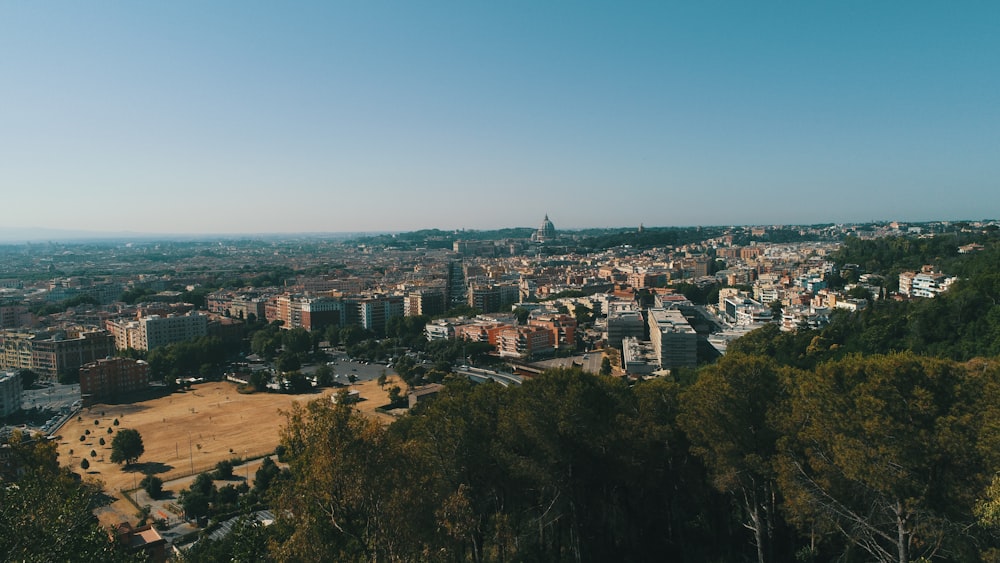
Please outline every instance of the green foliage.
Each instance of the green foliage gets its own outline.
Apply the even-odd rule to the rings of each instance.
[[[217,463],[213,478],[217,480],[229,480],[233,478],[234,463],[229,460],[222,460]]]
[[[163,483],[162,479],[154,475],[147,475],[139,484],[140,487],[144,489],[151,499],[159,499],[163,492]]]
[[[225,363],[227,357],[237,352],[239,347],[223,342],[220,338],[213,336],[207,336],[200,338],[159,347],[148,352],[147,361],[149,365],[150,377],[155,380],[166,380],[171,381],[178,378],[201,372],[206,368],[210,372],[219,372]]]
[[[388,397],[390,402],[390,406],[397,407],[404,403],[405,403],[405,397],[402,396],[400,387],[394,385],[389,389],[388,393]]]
[[[334,371],[329,365],[320,365],[314,373],[316,380],[317,387],[329,387],[333,385],[334,381]]]
[[[310,381],[300,372],[296,371],[287,375],[285,382],[286,389],[291,393],[296,394],[300,394],[309,392],[312,389]]]
[[[29,369],[22,369],[18,371],[23,389],[26,390],[30,389],[38,378],[37,374],[33,371]]]
[[[957,364],[903,354],[885,356],[849,357],[787,378],[789,393],[778,419],[783,429],[777,466],[787,512],[803,530],[841,532],[845,540],[879,561],[907,561],[949,553],[954,557],[975,547],[967,534],[958,532],[972,514],[973,494],[984,487],[982,459],[976,454],[976,430],[979,424],[973,410],[980,383],[966,384],[967,373]]]
[[[266,493],[278,477],[281,471],[270,456],[264,458],[254,477],[254,490],[260,494]]]
[[[275,361],[275,368],[282,373],[295,371],[301,368],[302,363],[298,354],[287,352],[282,352]]]
[[[127,553],[127,547],[119,546],[99,524],[92,510],[101,491],[96,486],[79,482],[66,470],[57,466],[54,442],[32,440],[16,431],[9,439],[8,461],[15,460],[22,471],[15,481],[0,478],[0,553],[5,561],[47,562],[52,561],[135,561],[140,559]],[[80,467],[85,470],[90,466],[85,458]]]
[[[115,435],[111,445],[112,450],[110,458],[112,463],[121,463],[130,464],[135,463],[144,452],[144,447],[140,433],[136,430],[132,429],[122,429]]]
[[[778,434],[770,420],[780,395],[777,365],[768,357],[727,354],[716,364],[700,370],[696,381],[681,396],[682,411],[677,421],[692,442],[692,451],[705,462],[713,485],[720,491],[733,496],[742,508],[746,527],[754,533],[753,544],[757,549],[757,559],[762,563],[770,559],[775,540],[776,516],[774,474],[770,465],[775,454]]]
[[[267,390],[267,385],[270,381],[270,375],[263,371],[254,371],[249,378],[250,385],[258,392],[262,392]]]

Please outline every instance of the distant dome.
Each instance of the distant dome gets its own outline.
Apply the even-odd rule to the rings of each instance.
[[[553,223],[551,222],[546,214],[540,226],[532,236],[532,240],[540,242],[544,242],[548,240],[553,240],[556,236],[556,230]]]

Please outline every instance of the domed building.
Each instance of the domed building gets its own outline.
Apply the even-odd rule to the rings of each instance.
[[[544,242],[554,240],[557,236],[556,230],[552,222],[551,222],[546,214],[540,226],[531,236],[531,240],[535,242]]]

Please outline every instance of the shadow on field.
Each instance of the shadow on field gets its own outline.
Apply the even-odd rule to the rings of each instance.
[[[154,474],[165,473],[175,468],[171,465],[160,462],[143,462],[141,463],[135,463],[123,468],[123,471],[130,472],[138,472],[144,474]]]

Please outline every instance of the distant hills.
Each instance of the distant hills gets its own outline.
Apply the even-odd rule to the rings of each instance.
[[[385,234],[380,232],[281,233],[203,233],[187,234],[165,233],[145,233],[130,231],[96,231],[34,227],[22,228],[0,227],[0,244],[59,242],[99,242],[151,240],[197,241],[208,239],[278,239],[299,238],[322,239],[347,239],[362,236],[369,236]]]

